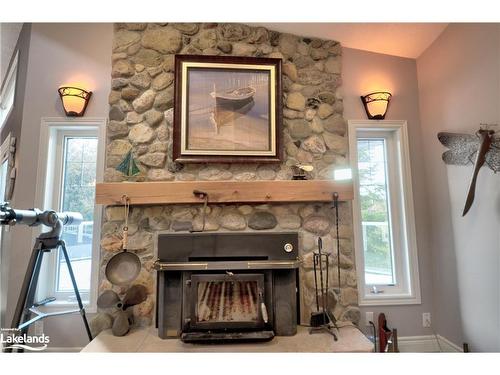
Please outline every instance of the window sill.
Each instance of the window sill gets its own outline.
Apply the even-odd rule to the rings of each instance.
[[[78,304],[76,301],[72,302],[66,301],[55,301],[43,306],[39,306],[38,309],[42,312],[52,312],[61,311],[65,310],[78,309]],[[88,302],[90,301],[83,301],[83,305],[86,313],[97,313],[97,306]]]
[[[416,297],[406,296],[400,296],[394,295],[392,296],[388,295],[382,296],[378,295],[377,297],[370,296],[370,297],[366,296],[359,298],[359,306],[375,306],[408,305],[416,305],[421,304],[421,300],[420,296]]]

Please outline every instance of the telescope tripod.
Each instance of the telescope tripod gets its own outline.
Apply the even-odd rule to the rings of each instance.
[[[92,340],[92,336],[75,278],[66,247],[65,243],[58,235],[53,236],[54,232],[52,231],[47,233],[43,233],[36,239],[23,282],[12,323],[12,328],[18,328],[21,334],[27,333],[29,326],[35,322],[46,317],[63,315],[76,313],[80,313],[85,327],[86,332],[90,341]],[[34,301],[37,284],[44,254],[49,252],[61,248],[69,273],[78,304],[78,309],[45,313],[38,310],[37,307],[51,301],[48,299],[38,303]],[[32,313],[36,316],[32,318]]]

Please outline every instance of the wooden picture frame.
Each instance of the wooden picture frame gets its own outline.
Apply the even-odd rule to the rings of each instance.
[[[282,106],[281,59],[248,57],[187,55],[175,55],[175,95],[173,137],[173,160],[182,163],[204,163],[208,162],[229,163],[276,163],[282,160]]]

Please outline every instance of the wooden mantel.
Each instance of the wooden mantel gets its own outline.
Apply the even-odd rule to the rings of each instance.
[[[332,201],[334,192],[339,193],[339,201],[353,200],[353,188],[352,181],[308,180],[304,181],[284,180],[274,180],[272,181],[203,181],[173,182],[132,182],[110,183],[98,183],[96,187],[96,203],[106,205],[119,205],[123,204],[122,196],[126,195],[130,200],[130,205],[178,204],[199,203],[204,201],[193,194],[194,189],[208,193],[208,203],[255,203],[278,202],[325,202]]]

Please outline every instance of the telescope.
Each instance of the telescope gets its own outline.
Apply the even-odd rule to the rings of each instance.
[[[51,316],[80,313],[89,339],[92,340],[92,336],[74,274],[64,240],[61,239],[62,230],[64,225],[79,225],[83,220],[83,216],[77,212],[57,212],[53,210],[41,210],[36,208],[24,210],[11,208],[8,202],[2,202],[0,206],[0,225],[13,225],[20,224],[35,227],[43,224],[51,229],[47,232],[40,233],[36,239],[28,264],[27,271],[25,275],[16,307],[11,327],[18,330],[22,334],[26,334],[30,325],[41,319]],[[51,297],[39,302],[35,302],[35,294],[44,253],[60,249],[64,258],[77,300],[78,309],[45,313],[35,308],[49,302]]]
[[[43,225],[52,228],[51,234],[55,236],[60,236],[62,230],[62,226],[67,225],[78,225],[84,220],[81,214],[77,212],[58,212],[51,210],[47,210],[43,211],[36,208],[24,210],[15,209],[10,207],[8,202],[3,202],[0,206],[0,225],[11,225],[21,224],[33,227]]]

